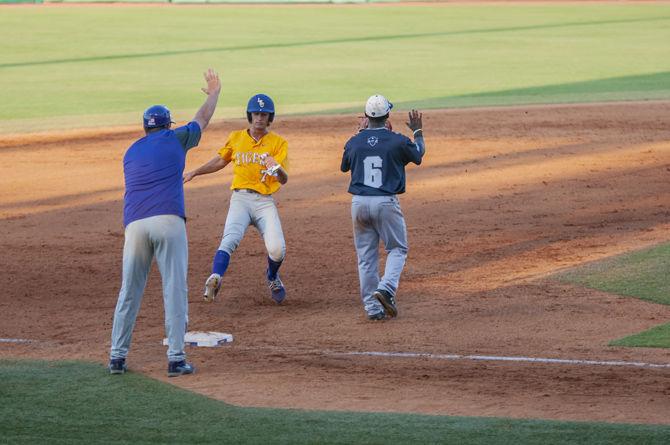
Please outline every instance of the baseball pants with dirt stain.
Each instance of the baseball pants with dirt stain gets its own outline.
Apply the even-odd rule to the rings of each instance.
[[[375,290],[380,289],[385,290],[395,296],[408,251],[406,226],[397,195],[373,196],[353,195],[351,209],[354,232],[354,241],[357,254],[361,297],[367,314],[373,314],[383,310],[382,305],[371,295]],[[387,255],[383,278],[379,276],[379,239],[383,241]]]

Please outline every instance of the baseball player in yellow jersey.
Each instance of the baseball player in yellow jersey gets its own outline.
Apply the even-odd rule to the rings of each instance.
[[[278,271],[285,257],[285,242],[277,208],[272,196],[288,179],[288,144],[283,138],[268,129],[274,119],[275,111],[274,104],[271,98],[263,94],[256,94],[249,100],[247,108],[248,129],[232,132],[216,157],[200,167],[184,175],[184,183],[192,180],[195,176],[212,173],[221,170],[232,161],[233,165],[232,195],[222,239],[213,261],[212,273],[206,281],[204,295],[205,300],[212,301],[218,293],[231,256],[241,241],[248,226],[253,225],[257,228],[263,238],[268,254],[268,265],[266,276],[272,299],[278,304],[284,301],[286,294],[285,288],[279,276]]]

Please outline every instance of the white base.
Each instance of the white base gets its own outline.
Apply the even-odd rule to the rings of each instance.
[[[209,347],[215,347],[226,343],[230,343],[234,340],[232,334],[217,332],[208,332],[195,331],[185,333],[185,343],[190,346]],[[163,345],[168,346],[168,338],[163,338]]]

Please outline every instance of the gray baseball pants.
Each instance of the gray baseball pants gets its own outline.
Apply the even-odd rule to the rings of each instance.
[[[400,276],[402,272],[408,252],[406,226],[397,196],[368,196],[354,195],[352,199],[352,216],[354,239],[358,260],[358,267],[360,286],[360,292],[365,311],[369,314],[373,314],[383,310],[382,306],[371,294],[377,289],[383,289],[395,296],[399,284]],[[379,239],[383,241],[387,256],[383,277],[379,277]]]
[[[122,283],[115,311],[112,332],[111,358],[125,358],[128,354],[133,330],[139,310],[152,262],[155,257],[162,278],[163,296],[165,316],[165,330],[168,341],[167,361],[180,361],[185,359],[184,340],[188,319],[187,273],[188,249],[185,222],[181,217],[174,215],[160,215],[133,221],[126,227],[123,257]]]
[[[224,251],[230,255],[235,251],[242,239],[249,225],[254,225],[260,233],[264,241],[269,256],[273,261],[280,262],[284,259],[286,248],[281,223],[276,205],[271,195],[263,195],[243,189],[232,192],[229,208],[222,239],[218,250]]]

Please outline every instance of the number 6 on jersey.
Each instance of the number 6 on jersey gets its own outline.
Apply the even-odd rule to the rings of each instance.
[[[382,171],[383,161],[380,156],[369,156],[363,159],[364,169],[364,185],[375,188],[380,188],[382,185]]]

